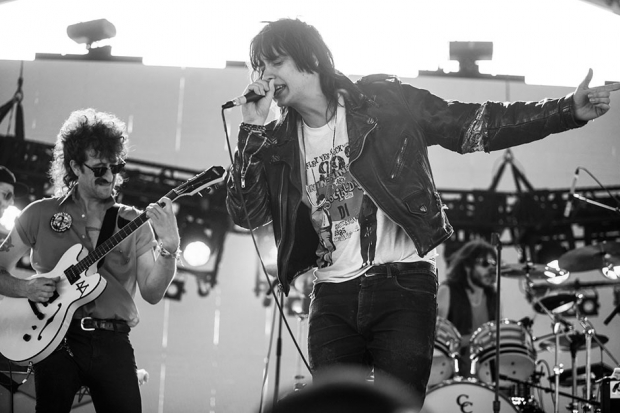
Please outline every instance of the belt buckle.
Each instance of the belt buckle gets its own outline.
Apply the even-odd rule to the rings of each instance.
[[[80,325],[82,329],[82,330],[87,331],[94,331],[95,329],[95,327],[85,327],[84,323],[86,319],[87,320],[92,320],[92,317],[85,317],[80,320]]]

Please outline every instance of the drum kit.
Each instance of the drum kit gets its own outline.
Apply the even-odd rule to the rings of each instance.
[[[525,293],[535,312],[551,319],[551,333],[538,337],[532,335],[532,321],[527,317],[519,321],[501,318],[498,329],[494,321],[489,321],[474,331],[468,343],[462,343],[462,338],[458,331],[448,320],[438,317],[432,368],[425,405],[421,413],[458,412],[493,412],[497,407],[495,400],[495,371],[499,371],[499,412],[540,413],[545,411],[541,396],[543,392],[552,395],[554,413],[560,412],[559,395],[572,400],[566,407],[569,413],[600,412],[600,402],[593,387],[613,371],[603,363],[592,363],[590,353],[595,348],[605,352],[616,366],[620,364],[605,347],[609,337],[596,333],[592,324],[579,310],[583,295],[578,292],[585,287],[620,286],[620,282],[573,283],[564,285],[547,283],[548,279],[566,280],[571,272],[587,271],[620,265],[620,243],[605,243],[578,248],[560,256],[558,269],[538,264],[501,265],[501,275],[525,280]],[[550,388],[541,386],[540,378],[546,374],[542,371],[536,371],[538,366],[547,362],[538,358],[538,351],[550,351],[554,353],[555,366],[547,371]],[[459,357],[464,357],[461,348],[469,346],[470,372],[459,372]],[[571,353],[571,369],[565,371],[559,361],[559,352]],[[580,328],[576,328],[561,316],[569,311],[574,314]],[[576,354],[585,351],[585,366],[576,367]],[[538,288],[532,280],[544,280],[550,287]],[[561,392],[559,387],[571,387],[571,393]],[[499,331],[499,350],[496,345]],[[499,368],[494,364],[499,357]],[[617,307],[605,324],[617,311]],[[553,290],[564,291],[557,294]]]

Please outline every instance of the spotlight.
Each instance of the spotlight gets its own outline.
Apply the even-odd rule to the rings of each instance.
[[[185,279],[180,279],[174,278],[166,291],[164,297],[171,300],[180,301],[182,296],[185,292]]]
[[[201,241],[190,241],[183,250],[183,258],[187,264],[193,267],[198,267],[204,265],[209,261],[211,253],[211,249],[205,242]]]
[[[92,43],[102,40],[114,37],[116,34],[116,28],[112,23],[105,19],[99,19],[90,21],[74,24],[67,27],[67,35],[77,43],[81,44],[83,43],[87,45],[87,49],[91,49]]]
[[[309,313],[310,298],[302,295],[296,295],[290,294],[286,301],[287,315],[292,316],[307,316]]]
[[[13,229],[15,220],[21,212],[21,210],[11,204],[0,217],[0,232],[4,232],[1,230],[5,229],[7,233]]]
[[[180,230],[182,254],[181,260],[184,269],[191,271],[192,270],[203,271],[209,262],[213,253],[213,242],[211,239],[213,232],[203,224],[197,222],[188,223]]]
[[[460,68],[459,71],[462,75],[475,77],[480,75],[479,68],[477,62],[481,60],[492,60],[493,52],[493,42],[457,42],[450,42],[449,46],[450,60],[458,60]]]
[[[198,289],[197,292],[200,297],[204,297],[208,296],[210,292],[214,287],[215,283],[215,279],[212,273],[203,273],[196,276],[196,280]]]

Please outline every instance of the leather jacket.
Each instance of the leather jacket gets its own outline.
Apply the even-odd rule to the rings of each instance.
[[[546,136],[586,124],[573,118],[573,95],[558,99],[548,99],[537,102],[502,103],[498,102],[470,103],[443,100],[427,91],[400,82],[397,77],[386,75],[370,75],[353,84],[346,76],[341,78],[346,105],[351,175],[377,205],[397,224],[404,229],[414,243],[419,255],[423,256],[451,236],[453,232],[435,185],[426,147],[437,144],[459,153],[499,150],[541,139]],[[303,195],[299,141],[297,135],[298,113],[285,107],[280,119],[262,127],[241,126],[239,135],[238,146],[227,184],[227,208],[237,226],[255,228],[272,222],[278,252],[277,259],[278,276],[282,289],[288,294],[290,284],[295,277],[316,265],[316,251],[319,240],[311,224],[309,209],[302,202]]]

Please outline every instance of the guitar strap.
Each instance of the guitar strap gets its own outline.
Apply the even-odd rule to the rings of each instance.
[[[119,205],[114,205],[107,210],[103,220],[102,227],[97,243],[97,248],[111,236],[113,235],[119,209]],[[102,266],[106,257],[105,256],[100,260],[98,261],[97,266],[98,270]]]

